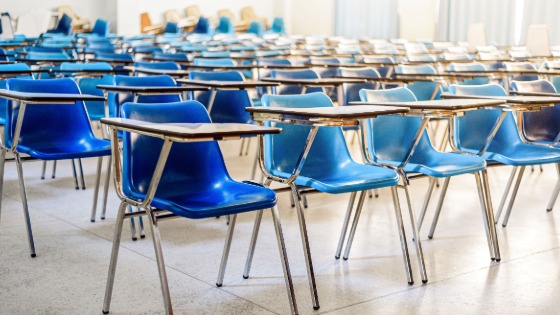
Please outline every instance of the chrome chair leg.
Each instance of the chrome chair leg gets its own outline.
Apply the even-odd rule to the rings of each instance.
[[[231,246],[231,243],[235,226],[237,215],[235,214],[227,217],[231,217],[228,227],[227,234],[225,242],[222,256],[216,285],[217,287],[221,287],[222,285],[228,258]]]
[[[247,142],[245,153],[246,157],[249,153],[249,152],[251,141],[252,138],[248,137],[246,142]]]
[[[379,190],[378,189],[374,189],[374,194],[377,199],[379,196]]]
[[[481,207],[483,216],[483,221],[489,250],[491,259],[493,262],[495,259],[495,252],[493,247],[493,243],[492,236],[490,232],[490,225],[495,223],[489,221],[487,205],[486,204],[484,189],[483,187],[481,178],[479,173],[474,173]]]
[[[25,186],[23,174],[23,171],[21,159],[19,153],[14,152],[14,156],[16,161],[16,164],[18,175],[20,190],[22,200],[24,215],[26,223],[27,234],[31,257],[36,257],[36,255],[33,236],[30,218]]]
[[[521,165],[517,179],[513,188],[512,195],[511,195],[507,210],[506,211],[502,225],[504,227],[506,227],[509,219],[518,190],[524,173],[526,167]]]
[[[307,197],[306,195],[303,195],[302,198],[304,208],[308,208],[308,204]]]
[[[4,175],[5,160],[6,156],[6,151],[2,148],[0,148],[0,217],[1,215],[2,204],[3,196]]]
[[[404,188],[407,201],[413,234],[417,255],[418,262],[421,276],[422,283],[427,283],[428,281],[421,242],[419,235],[417,223],[414,210],[410,196],[407,183],[406,185],[405,183]],[[445,186],[447,186],[449,182],[449,176],[444,183]],[[444,191],[441,192],[444,193]]]
[[[262,211],[257,211],[255,220],[251,239],[248,253],[247,257],[244,271],[243,276],[244,279],[248,279],[249,277],[251,267],[255,249],[259,231],[263,213],[264,210],[260,210]]]
[[[106,216],[107,203],[108,199],[108,193],[109,185],[111,180],[112,162],[112,156],[108,156],[108,163],[105,180],[104,185],[104,186],[103,207],[101,216],[101,220],[104,220]]]
[[[422,225],[425,218],[425,215],[434,189],[436,182],[435,178],[430,177],[429,180],[429,187],[425,196],[421,211],[420,216],[417,223],[419,231],[421,230]]]
[[[449,185],[450,177],[446,177],[448,178],[445,178],[439,200],[436,208],[436,212],[434,216],[430,230],[428,236],[429,239],[432,239],[436,228],[441,211],[444,199]]]
[[[493,206],[492,204],[490,191],[490,187],[488,179],[487,171],[483,169],[482,173],[482,177],[485,196],[489,222],[495,222]],[[495,224],[490,224],[489,227],[490,233],[492,237],[494,250],[495,252],[494,256],[496,262],[501,262],[501,257]]]
[[[541,164],[540,166],[539,164],[540,172],[543,172],[543,165]]]
[[[373,192],[374,191],[370,190],[368,192],[368,198],[373,198]]]
[[[115,229],[114,233],[112,250],[108,274],[103,307],[102,311],[104,315],[109,313],[109,312],[115,275],[118,256],[120,245],[125,213],[127,205],[125,202],[121,202],[119,207],[115,224]]]
[[[496,224],[500,217],[505,204],[510,191],[514,179],[519,168],[520,167],[514,167],[511,172],[504,192],[496,215],[496,220],[495,224]]]
[[[143,221],[143,217],[141,216],[138,217],[139,229],[139,235],[141,239],[145,238],[145,233]]]
[[[554,189],[553,194],[552,194],[547,207],[547,211],[552,211],[553,208],[559,193],[560,193],[560,163],[556,163],[556,166],[559,177],[559,179],[558,179]]]
[[[162,249],[160,234],[157,219],[151,209],[147,209],[148,219],[152,232],[152,236],[158,269],[165,310],[167,315],[173,314],[172,306],[165,266]]]
[[[310,289],[312,303],[314,311],[320,308],[313,267],[307,231],[304,214],[301,203],[301,198],[298,191],[297,187],[291,183],[292,194],[296,204],[296,209],[298,216],[300,231],[304,253],[305,260],[307,269],[308,278]]]
[[[75,189],[78,190],[79,190],[79,184],[76,169],[75,160],[73,159],[71,159],[73,173],[75,184]]]
[[[47,162],[45,159],[43,162],[41,175],[41,179],[43,180],[45,179],[45,175],[46,171]]]
[[[351,216],[353,210],[353,206],[356,198],[356,192],[352,192],[350,196],[346,214],[344,219],[340,237],[339,241],[335,255],[335,259],[339,259],[341,254],[344,242],[344,241],[346,237],[348,226]],[[368,193],[371,194],[371,190],[369,190]]]
[[[291,206],[292,208],[296,206],[295,205],[294,197],[290,192],[289,197],[290,195],[290,200]]]
[[[80,173],[80,177],[81,181],[82,190],[85,190],[86,188],[84,176],[82,163],[81,159],[78,159],[78,164]]]
[[[99,186],[101,175],[102,163],[103,157],[98,157],[97,169],[96,176],[96,182],[94,191],[93,202],[90,220],[91,222],[95,222],[97,205],[98,200]]]
[[[243,155],[243,151],[246,138],[245,140],[245,138],[241,138],[241,143],[240,147],[239,156],[242,156]]]
[[[257,149],[257,154],[256,152],[255,156],[252,169],[251,179],[254,180],[257,172],[258,166],[258,161],[259,153]]]
[[[357,206],[356,211],[354,215],[354,219],[349,233],[347,242],[345,250],[343,257],[344,260],[348,260],[349,254],[353,241],[357,227],[358,222],[360,217],[364,202],[365,198],[365,191],[361,191],[359,197]]]
[[[391,190],[395,211],[395,212],[401,245],[405,268],[405,271],[407,275],[408,284],[410,285],[414,284],[413,276],[412,271],[408,248],[405,230],[402,217],[402,213],[399,200],[397,188],[396,186],[392,186]]]
[[[51,177],[53,180],[56,176],[56,173],[57,161],[55,160],[54,159],[53,164],[52,173]]]
[[[130,220],[130,225],[132,240],[134,241],[138,240],[137,239],[136,227],[134,217],[131,217]],[[133,211],[132,206],[129,206],[128,208],[130,213],[134,212]]]
[[[289,267],[289,265],[285,243],[283,236],[281,224],[277,207],[273,207],[271,211],[277,239],[282,266],[284,274],[285,282],[292,315],[293,314],[298,314],[298,310],[296,300],[291,274]]]

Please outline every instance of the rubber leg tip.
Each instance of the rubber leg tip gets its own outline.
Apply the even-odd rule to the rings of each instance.
[[[86,187],[82,187],[82,190],[86,190]]]
[[[344,261],[348,260],[348,257],[343,257],[343,260],[346,260]]]
[[[93,224],[95,221],[95,219],[90,219],[90,220]]]
[[[45,178],[46,177],[41,177],[41,180],[44,180]]]
[[[243,279],[248,279],[249,277],[250,276],[243,275]]]
[[[499,258],[494,261],[499,262],[501,261],[501,258]]]
[[[315,310],[319,310],[320,308],[320,306],[314,306],[313,309]]]
[[[545,210],[548,212],[552,211],[552,208],[548,209]]]
[[[409,281],[408,283],[409,285],[413,285],[414,283],[414,281]]]
[[[335,259],[338,259],[336,260],[340,259],[340,256],[335,256]]]
[[[216,283],[217,288],[218,287],[222,287],[222,284],[220,284]]]
[[[506,225],[507,224],[502,224],[502,228],[503,226],[505,229]]]
[[[30,255],[32,256],[30,257],[35,258],[36,256],[36,254],[34,253]]]
[[[305,209],[309,208],[307,207],[309,206],[304,206]]]
[[[429,239],[433,239],[433,236],[428,236]]]
[[[75,190],[79,190],[79,187],[75,187]]]
[[[145,235],[143,235],[139,236],[143,239],[145,238]]]
[[[495,261],[495,258],[491,258],[491,261]]]
[[[137,237],[133,237],[132,239],[133,241],[137,241]]]
[[[105,220],[105,217],[102,217],[99,219],[104,220]]]
[[[429,281],[426,279],[427,280],[422,280],[422,283],[425,284]]]
[[[102,311],[103,314],[109,314],[109,311]]]

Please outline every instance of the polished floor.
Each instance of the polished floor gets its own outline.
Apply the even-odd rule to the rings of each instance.
[[[290,207],[287,195],[279,195],[279,206],[299,310],[303,314],[541,314],[559,313],[560,305],[557,290],[560,285],[560,237],[556,224],[560,225],[560,209],[548,213],[544,210],[557,178],[555,166],[549,165],[542,171],[527,172],[507,228],[497,227],[502,256],[501,263],[490,262],[474,176],[466,175],[452,179],[435,236],[431,241],[426,236],[435,206],[433,201],[426,217],[426,225],[421,232],[429,280],[429,284],[421,284],[407,213],[403,211],[415,277],[414,285],[409,286],[406,281],[395,217],[389,190],[381,190],[379,198],[367,199],[349,260],[335,260],[334,255],[349,195],[309,195],[309,208],[305,210],[321,306],[319,311],[312,310],[295,210]],[[59,162],[56,179],[40,180],[41,163],[31,162],[24,165],[31,217],[36,242],[37,258],[29,258],[15,164],[6,164],[0,231],[0,314],[101,314],[118,198],[111,189],[107,219],[93,223],[89,221],[95,165],[95,159],[83,161],[88,187],[83,191],[75,191],[69,162]],[[242,274],[255,214],[239,215],[223,287],[217,288],[215,283],[226,230],[225,219],[186,220],[180,219],[161,222],[163,246],[174,310],[178,314],[287,314],[289,309],[270,212],[266,211],[249,280],[242,279]],[[156,264],[149,228],[146,239],[131,241],[129,225],[125,223],[111,310],[111,314],[163,314],[163,308]],[[239,141],[221,143],[230,170],[234,178],[247,179],[254,155],[238,157]],[[496,207],[511,168],[501,167],[489,170],[493,200]],[[417,213],[427,188],[427,179],[412,182],[412,192]]]

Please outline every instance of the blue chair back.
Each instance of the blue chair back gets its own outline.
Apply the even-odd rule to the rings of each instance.
[[[342,90],[343,94],[342,96],[343,104],[338,104],[341,106],[346,105],[350,102],[356,101],[360,101],[360,96],[359,94],[361,89],[373,90],[378,88],[378,84],[370,82],[363,83],[346,83],[342,85]],[[375,70],[371,68],[356,69],[352,68],[337,68],[337,75],[344,76],[353,76],[369,78],[380,78],[379,73]]]
[[[448,69],[451,71],[483,71],[487,69],[483,64],[476,62],[470,63],[451,63]],[[464,80],[457,84],[464,85],[480,85],[487,84],[490,79],[483,77],[476,78]]]
[[[229,58],[214,58],[210,59],[200,58],[195,58],[193,62],[194,66],[234,66],[237,64],[236,63],[233,59]]]
[[[432,96],[434,91],[439,84],[435,82],[416,82],[411,84],[407,84],[406,87],[411,90],[419,101],[430,100]],[[402,65],[397,67],[397,74],[436,74],[435,68],[429,65]],[[434,99],[440,99],[441,89],[437,91]]]
[[[179,70],[181,69],[179,65],[174,62],[170,61],[166,61],[162,62],[135,62],[133,67],[140,68],[152,69],[161,70]]]
[[[109,35],[110,27],[110,22],[106,20],[101,19],[97,19],[95,22],[91,33],[103,37],[105,37]]]
[[[392,70],[394,68],[391,66],[384,66],[380,67],[372,67],[379,73],[381,77],[387,78],[393,76],[394,74]],[[377,62],[381,62],[394,63],[395,62],[393,58],[389,57],[376,57],[366,56],[368,57],[364,57],[363,61],[366,62],[370,62],[374,63]]]
[[[326,173],[335,173],[344,165],[353,162],[350,154],[341,128],[329,127],[319,129],[309,152],[302,170],[301,175],[311,178],[324,178]],[[265,165],[267,170],[274,174],[292,172],[302,151],[311,127],[300,125],[276,123],[276,127],[282,128],[282,133],[278,135],[265,135],[264,147]],[[262,106],[267,107],[303,108],[314,107],[333,107],[333,102],[324,92],[299,95],[265,95],[262,99]]]
[[[167,22],[165,26],[164,33],[167,34],[180,34],[181,32],[180,28],[179,28],[177,23],[173,22]]]
[[[271,28],[271,32],[279,34],[286,34],[286,31],[284,23],[284,19],[280,17],[275,17],[273,20],[272,26]]]
[[[219,34],[231,34],[231,35],[235,34],[235,27],[232,22],[230,18],[225,16],[221,16],[223,17],[220,17],[218,25],[216,29],[216,33]]]
[[[288,79],[317,79],[319,78],[318,74],[314,71],[310,69],[306,69],[302,70],[275,70],[271,71],[271,78]],[[302,90],[302,87],[295,85],[282,84],[282,85],[277,87],[273,87],[274,94],[283,95],[297,94],[301,94]],[[323,92],[323,89],[319,87],[312,87],[307,89],[306,93]]]
[[[72,24],[72,18],[66,14],[63,14],[61,18],[59,20],[55,29],[50,30],[46,33],[60,33],[66,35],[70,35],[71,33],[72,27],[71,22]]]
[[[508,70],[512,71],[519,70],[535,70],[535,68],[531,63],[527,62],[504,62],[505,69]],[[517,81],[530,81],[539,80],[538,75],[534,74],[519,74],[521,75],[516,75],[512,76],[512,80]]]
[[[469,149],[479,151],[483,146],[502,110],[475,110],[466,112],[464,116],[456,118],[456,124],[455,137],[458,148]],[[513,147],[522,141],[517,130],[517,126],[514,118],[512,112],[508,112],[504,120],[489,147],[487,152],[507,152],[508,148]],[[502,96],[508,95],[501,86],[496,84],[489,84],[485,85],[450,85],[449,90],[449,94],[462,95]]]
[[[256,60],[256,64],[259,65],[284,65],[288,66],[291,65],[291,61],[289,59],[273,58],[262,58]],[[258,78],[260,79],[268,77],[271,75],[271,70],[267,69],[258,69]],[[261,87],[257,87],[257,91],[259,98],[263,96],[267,92],[267,88]]]
[[[53,145],[52,150],[57,151],[65,151],[64,143],[79,143],[81,139],[87,138],[88,140],[95,139],[83,102],[78,101],[76,105],[60,104],[52,104],[37,106],[27,106],[21,130],[18,146],[34,147],[47,142],[59,145]],[[61,93],[80,94],[80,90],[75,82],[67,77],[59,79],[32,80],[24,79],[9,79],[5,85],[8,90],[23,92],[46,93]],[[11,146],[19,109],[19,102],[10,102],[7,107],[7,118],[5,132],[5,142],[7,146]]]
[[[16,63],[14,64],[0,64],[0,73],[8,71],[23,71],[30,70],[30,68],[27,64],[23,63]],[[8,99],[0,98],[0,125],[6,125],[6,107],[8,103]],[[0,79],[0,89],[6,89],[6,80]],[[33,79],[33,76],[21,76],[20,79]]]
[[[100,59],[108,61],[126,61],[131,62],[133,61],[133,57],[131,54],[125,53],[95,53],[95,57],[96,59]]]
[[[155,52],[153,55],[154,58],[157,58],[162,60],[177,61],[189,61],[188,57],[186,53],[167,53]]]
[[[208,19],[204,17],[200,17],[193,32],[193,33],[198,34],[208,34],[208,35],[212,34],[212,29],[210,23]]]
[[[532,141],[541,141],[550,142],[554,141],[557,136],[560,132],[560,104],[556,104],[555,106],[542,108],[540,111],[523,113],[523,130],[526,138]],[[511,84],[512,90],[523,92],[534,92],[557,93],[556,89],[549,81],[543,80],[538,80],[534,81],[512,81]]]
[[[132,48],[133,53],[142,54],[152,54],[158,52],[163,52],[162,48],[161,47],[149,46],[145,46],[141,45],[143,46],[137,46]]]
[[[118,75],[114,77],[113,84],[119,86],[158,86],[169,87],[176,86],[176,82],[171,77],[166,75],[138,77]],[[110,117],[120,117],[116,115],[120,112],[120,108],[124,103],[133,101],[133,94],[117,93],[108,93],[108,101]],[[152,103],[175,102],[181,101],[180,95],[139,95],[137,102],[142,103]]]
[[[263,36],[265,32],[265,31],[264,27],[262,23],[258,21],[252,21],[249,26],[247,33],[252,34],[254,34],[258,36]]]
[[[41,52],[31,51],[27,53],[26,58],[31,59],[51,60],[54,61],[67,60],[71,60],[71,57],[67,54],[63,52]]]
[[[202,51],[200,55],[201,57],[206,58],[229,58],[231,57],[231,53],[228,51]]]
[[[200,200],[192,200],[192,204],[210,204],[216,200],[213,195],[205,192],[217,192],[216,187],[221,187],[223,181],[232,180],[226,169],[217,141],[207,141],[192,143],[174,143],[163,172],[155,197],[168,200],[174,200],[186,196],[205,196]],[[157,138],[128,133],[124,133],[123,140],[123,191],[129,198],[143,198],[147,191],[158,160],[163,141]],[[153,103],[149,104],[127,103],[122,108],[122,117],[126,118],[159,123],[211,123],[210,118],[203,105],[195,101],[173,103]],[[186,186],[185,183],[194,183]]]
[[[246,90],[224,90],[217,91],[211,111],[210,115],[214,123],[250,123],[250,114],[244,109],[251,106],[251,100]],[[242,74],[236,71],[223,71],[201,72],[194,71],[189,73],[189,79],[198,80],[210,80],[225,81],[237,81],[241,82],[245,80]],[[210,92],[195,92],[195,100],[196,100],[208,107]]]

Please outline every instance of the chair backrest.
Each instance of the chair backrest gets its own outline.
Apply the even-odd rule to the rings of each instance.
[[[200,17],[197,24],[196,25],[194,30],[193,33],[202,34],[210,34],[212,33],[212,29],[210,23],[208,19],[204,17]]]
[[[455,139],[457,147],[475,150],[481,150],[486,142],[488,136],[500,114],[502,110],[477,110],[466,112],[464,116],[455,118],[456,120]],[[487,152],[507,152],[507,150],[522,141],[517,130],[517,127],[512,113],[508,112],[504,120],[489,147]],[[457,95],[505,96],[507,95],[506,91],[498,84],[474,85],[453,85],[449,86],[449,93]]]
[[[286,32],[285,26],[284,23],[284,19],[280,17],[275,17],[273,20],[272,26],[271,28],[271,32],[279,34],[285,34]]]
[[[15,63],[13,64],[0,64],[0,73],[8,71],[23,71],[30,70],[30,68],[27,64],[23,63]],[[0,125],[5,125],[6,121],[6,107],[8,103],[8,100],[4,98],[0,98]],[[0,89],[6,89],[6,79],[0,79]],[[33,77],[29,75],[19,77],[17,78],[33,79]]]
[[[506,70],[512,71],[521,70],[535,70],[535,68],[532,63],[526,62],[504,62],[503,65],[505,66]],[[511,80],[520,81],[531,81],[538,80],[538,75],[534,74],[522,74],[518,75],[514,75]]]
[[[61,104],[50,104],[38,106],[27,106],[25,112],[19,140],[19,145],[33,147],[34,144],[48,142],[65,143],[66,141],[74,143],[85,138],[95,138],[88,118],[86,109],[83,102],[79,101],[75,105]],[[6,83],[6,88],[9,90],[22,92],[80,94],[80,90],[77,85],[72,79],[66,78],[59,79],[32,80],[24,79],[9,79]],[[19,102],[12,102],[12,104],[7,106],[7,117],[5,133],[6,144],[10,146],[12,142],[19,110]]]
[[[101,19],[97,19],[94,24],[94,25],[92,29],[92,34],[96,34],[100,36],[104,37],[109,35],[110,27],[110,21],[105,20]]]
[[[32,59],[51,60],[55,61],[62,60],[69,60],[71,59],[69,55],[63,52],[41,52],[29,51],[25,58]]]
[[[367,140],[371,155],[375,160],[392,161],[398,163],[404,160],[410,147],[413,143],[417,131],[421,124],[422,119],[420,117],[402,116],[381,116],[371,120],[367,120],[366,127]],[[361,90],[359,93],[362,101],[391,102],[413,102],[417,100],[411,90],[404,87],[384,90]],[[425,129],[415,151],[409,162],[422,164],[422,162],[426,156],[435,151],[430,141],[427,131]]]
[[[246,6],[241,9],[241,19],[244,20],[249,21],[256,20],[257,18],[257,17],[252,6]]]
[[[169,34],[179,34],[181,31],[176,22],[166,22],[164,30],[164,33]]]
[[[235,34],[235,27],[232,22],[230,18],[226,16],[221,16],[219,20],[219,24],[216,28],[216,33],[221,34]]]
[[[434,82],[416,82],[411,84],[407,84],[406,87],[411,90],[419,101],[429,100],[431,99],[435,89],[438,87],[438,83]],[[397,67],[397,73],[404,74],[436,74],[436,71],[434,67],[430,65],[401,65]],[[436,93],[434,99],[438,99],[441,92],[441,88]]]
[[[195,195],[220,186],[224,180],[232,180],[226,168],[220,149],[216,141],[207,141],[192,143],[174,143],[161,177],[155,197],[169,200],[181,196]],[[123,192],[130,198],[142,198],[147,191],[159,157],[159,153],[163,143],[161,139],[136,134],[124,133],[123,140]],[[160,123],[211,123],[210,118],[204,107],[196,101],[173,103],[153,103],[149,104],[129,103],[123,105],[122,112],[122,117],[132,119]]]
[[[186,7],[184,11],[186,17],[200,17],[202,14],[200,9],[198,5],[191,5],[187,7]]]
[[[95,58],[98,59],[109,61],[127,61],[132,62],[134,57],[130,54],[124,53],[95,53]]]
[[[365,56],[363,59],[364,62],[373,62],[371,63],[382,62],[393,63],[396,61],[391,57],[387,57],[369,56]],[[393,72],[393,66],[385,66],[381,67],[372,67],[377,71],[378,71],[381,76],[382,77],[386,78],[392,76]]]
[[[156,62],[140,62],[140,61],[134,63],[134,67],[139,68],[143,68],[159,70],[180,70],[180,66],[174,62],[170,61]]]
[[[169,87],[176,86],[176,82],[169,76],[165,75],[140,77],[132,76],[124,76],[118,75],[114,77],[113,84],[119,86],[156,86]],[[110,117],[116,117],[119,112],[120,108],[124,103],[133,101],[133,97],[131,94],[119,93],[108,93],[108,101]],[[142,103],[152,103],[175,102],[181,101],[180,95],[139,95],[137,102]]]
[[[556,104],[555,106],[542,108],[540,111],[523,113],[523,130],[526,138],[532,141],[543,141],[550,142],[554,141],[557,136],[560,132],[560,105]],[[513,81],[511,84],[512,90],[523,92],[534,92],[557,93],[557,91],[553,84],[545,80],[538,80],[534,81]]]
[[[477,62],[473,62],[469,63],[451,63],[448,69],[451,71],[482,71],[486,70],[485,65]],[[478,77],[476,78],[463,80],[458,84],[465,85],[478,85],[487,84],[489,81],[489,79],[485,77]]]
[[[195,58],[193,62],[194,66],[234,66],[237,64],[236,63],[233,59],[229,58],[213,58],[209,59],[205,58]]]
[[[72,18],[68,15],[65,13],[60,18],[55,29],[54,28],[53,32],[60,33],[67,35],[71,34],[72,26]]]
[[[231,57],[231,53],[228,51],[202,51],[200,55],[201,57],[208,58],[229,58]]]
[[[258,36],[263,36],[264,32],[265,34],[265,29],[263,25],[260,21],[252,21],[249,26],[247,33],[252,34],[254,34]]]
[[[271,71],[271,78],[288,79],[318,79],[319,75],[314,71],[310,69],[306,69],[302,70],[275,70]],[[302,87],[297,85],[281,84],[283,85],[277,87],[273,87],[274,93],[279,95],[302,94]],[[323,92],[322,88],[318,87],[312,87],[307,88],[306,93]]]
[[[360,99],[359,91],[363,89],[373,90],[378,88],[377,84],[370,82],[363,83],[344,83],[342,86],[342,93],[343,104],[338,105],[346,105],[350,102],[357,101],[361,100]],[[371,68],[356,69],[354,68],[337,68],[337,75],[344,76],[354,77],[375,78],[380,78],[379,73],[375,69]]]
[[[351,157],[341,128],[330,127],[319,128],[300,175],[312,178],[324,177],[329,173],[336,173],[341,167],[353,161]],[[302,151],[311,127],[300,125],[276,123],[276,127],[282,128],[282,133],[278,135],[265,135],[264,146],[265,165],[268,171],[291,173]],[[319,107],[332,107],[333,103],[325,93],[313,93],[301,95],[264,95],[261,103],[265,107],[283,107],[296,108]]]
[[[189,61],[188,56],[186,53],[167,53],[155,52],[153,55],[154,58],[163,59],[161,60],[180,61]]]
[[[211,111],[210,115],[213,122],[220,123],[247,123],[251,121],[250,114],[244,109],[251,106],[251,100],[246,90],[224,90],[217,91]],[[236,71],[213,71],[201,72],[193,71],[189,73],[189,79],[197,80],[218,81],[237,81],[241,82],[245,79],[242,74]],[[208,107],[210,92],[195,92],[195,100],[196,100]]]

